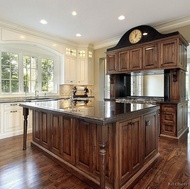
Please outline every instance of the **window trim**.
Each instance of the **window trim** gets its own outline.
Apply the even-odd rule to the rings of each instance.
[[[37,52],[31,52],[27,50],[25,51],[17,49],[5,47],[1,47],[0,45],[0,57],[2,52],[6,52],[16,54],[18,54],[18,60],[19,66],[18,64],[19,70],[19,92],[15,93],[6,93],[2,92],[1,85],[1,79],[0,82],[0,97],[17,96],[21,97],[22,96],[34,96],[35,92],[27,93],[27,95],[24,91],[24,86],[22,85],[23,81],[23,56],[33,56],[37,58],[38,60],[38,67],[40,68],[39,73],[40,73],[39,76],[38,80],[40,88],[39,89],[39,95],[58,95],[59,93],[59,74],[55,74],[58,73],[59,73],[59,69],[60,65],[59,66],[60,59],[60,55],[56,54],[57,53],[49,52],[47,50],[47,54],[40,53],[40,54]],[[54,90],[50,92],[46,92],[41,90],[41,68],[40,63],[41,65],[41,59],[49,59],[53,60],[54,64],[54,86],[55,86]],[[1,74],[1,68],[0,70],[0,76]],[[1,66],[1,62],[0,60],[0,64]],[[40,49],[44,50],[43,48]],[[28,46],[27,44],[26,47]],[[39,46],[38,48],[40,48]]]

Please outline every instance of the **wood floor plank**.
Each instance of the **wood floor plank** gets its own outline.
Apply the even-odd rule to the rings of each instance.
[[[22,136],[18,136],[0,140],[0,189],[93,189],[82,181],[57,164],[37,150],[30,147],[31,135],[28,135],[28,139],[27,144],[28,147],[26,151],[22,151]],[[159,145],[160,159],[156,163],[142,178],[133,188],[136,189],[178,189],[185,188],[190,189],[190,136],[177,142],[172,140],[159,139]]]

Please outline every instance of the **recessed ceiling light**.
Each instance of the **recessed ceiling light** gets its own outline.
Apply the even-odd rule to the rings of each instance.
[[[76,10],[75,12],[74,10],[72,13],[73,16],[76,16],[77,14]]]
[[[75,35],[78,37],[81,37],[81,34],[79,33]]]
[[[47,21],[43,19],[39,21],[41,22],[39,23],[43,24],[47,24]]]
[[[117,18],[120,20],[124,20],[125,18],[125,16],[123,15],[121,15]]]

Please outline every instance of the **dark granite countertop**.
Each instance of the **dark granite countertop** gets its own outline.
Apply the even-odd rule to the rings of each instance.
[[[130,119],[134,117],[135,116],[142,115],[142,113],[154,108],[159,109],[159,107],[155,105],[145,104],[136,104],[130,103],[132,104],[117,103],[114,101],[103,101],[89,100],[88,103],[84,102],[79,102],[76,104],[72,104],[71,105],[70,100],[56,100],[58,101],[53,101],[33,102],[21,103],[20,106],[31,109],[36,109],[44,111],[49,111],[63,114],[68,115],[72,117],[84,119],[94,123],[104,125],[115,122],[130,118]]]

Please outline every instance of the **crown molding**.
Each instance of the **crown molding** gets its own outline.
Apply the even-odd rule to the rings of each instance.
[[[190,16],[186,17],[184,17],[180,19],[174,21],[166,22],[165,23],[153,26],[151,27],[153,27],[158,31],[162,33],[172,30],[178,29],[178,28],[190,25]],[[94,45],[94,49],[98,49],[107,47],[116,45],[122,36],[123,35],[119,36],[105,40],[106,41],[102,41],[98,43],[96,43]]]
[[[60,44],[61,43],[74,46],[80,45],[81,47],[81,44],[77,44],[68,40],[61,38],[56,37],[48,34],[36,31],[33,29],[28,27],[24,27],[11,22],[6,20],[0,19],[0,27],[12,30],[19,32],[22,32],[29,35],[32,35],[39,38],[39,37],[43,39],[53,41]],[[173,20],[168,22],[163,23],[163,24],[155,25],[151,26],[153,27],[160,32],[163,33],[168,31],[177,29],[185,26],[190,25],[190,16],[186,16],[188,17],[184,17],[177,20]],[[93,44],[83,45],[85,46],[89,46],[93,48],[94,50],[107,47],[115,46],[118,42],[122,36],[123,35],[120,35],[113,38],[110,38]]]
[[[64,44],[76,46],[76,43],[70,41],[62,38],[57,37],[41,32],[37,31],[32,28],[21,26],[14,23],[6,20],[0,19],[0,28],[2,28],[18,32],[22,32],[26,34],[27,35],[31,35],[35,37],[51,41],[55,42],[61,44],[59,43],[64,43]]]

